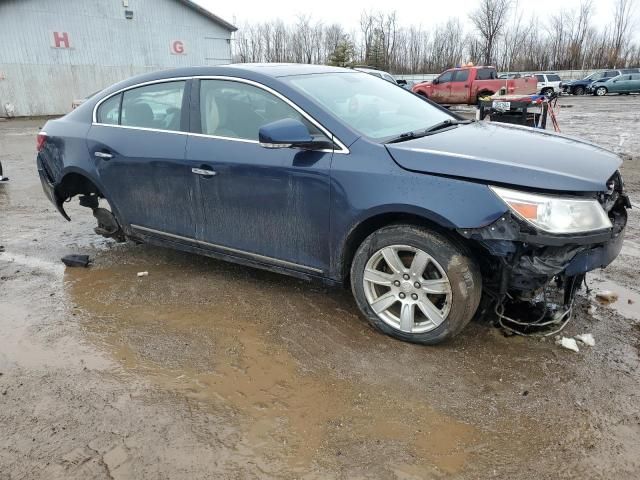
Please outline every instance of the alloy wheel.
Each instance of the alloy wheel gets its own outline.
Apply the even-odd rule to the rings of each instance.
[[[382,321],[394,329],[407,333],[423,333],[433,330],[446,320],[450,310],[452,297],[451,286],[445,270],[432,256],[417,248],[405,245],[392,245],[380,249],[371,256],[366,264],[363,279],[364,292],[369,305]]]
[[[602,96],[606,95],[607,91],[605,87],[599,87],[598,89],[597,87],[596,93],[598,96]]]

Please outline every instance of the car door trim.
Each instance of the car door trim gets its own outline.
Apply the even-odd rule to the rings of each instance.
[[[131,228],[144,232],[162,236],[192,243],[198,245],[219,250],[228,254],[240,255],[257,261],[269,263],[287,268],[301,269],[318,274],[322,274],[323,270],[299,264],[292,262],[271,257],[255,253],[229,247],[203,241],[192,238],[170,233],[134,224],[130,224]]]
[[[294,102],[285,96],[273,89],[265,85],[255,81],[238,77],[218,75],[206,76],[208,75],[197,75],[199,76],[179,77],[174,77],[149,81],[125,87],[112,93],[98,101],[93,109],[92,118],[92,125],[98,126],[174,134],[241,142],[248,143],[259,144],[259,141],[255,140],[205,134],[193,132],[188,132],[142,127],[117,125],[97,122],[97,112],[102,103],[115,96],[129,90],[149,85],[161,83],[167,83],[179,81],[187,81],[192,79],[207,80],[219,80],[234,81],[251,85],[266,91],[279,98],[293,108],[311,123],[321,130],[331,141],[337,145],[338,149],[328,149],[316,150],[321,152],[343,154],[349,154],[350,152],[346,145],[342,142],[329,130]]]

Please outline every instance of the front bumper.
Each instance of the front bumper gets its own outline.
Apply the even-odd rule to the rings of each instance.
[[[625,196],[609,214],[614,227],[606,231],[579,235],[566,236],[545,234],[536,231],[509,212],[493,223],[480,229],[461,229],[457,231],[464,237],[475,242],[490,256],[482,255],[483,271],[488,286],[498,294],[503,294],[509,291],[533,291],[545,286],[555,277],[574,277],[596,269],[605,267],[615,260],[621,250],[627,222]]]

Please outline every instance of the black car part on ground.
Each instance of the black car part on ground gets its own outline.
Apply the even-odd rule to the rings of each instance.
[[[9,178],[4,176],[3,173],[2,163],[0,161],[0,182],[5,182],[9,180]]]
[[[475,242],[479,249],[478,256],[481,260],[484,282],[483,286],[488,300],[482,309],[487,313],[492,305],[501,322],[505,319],[513,324],[540,327],[548,325],[561,325],[559,332],[570,319],[574,295],[583,282],[586,272],[607,266],[621,251],[627,217],[626,209],[631,208],[630,198],[624,193],[621,175],[617,171],[608,182],[609,191],[598,195],[598,200],[607,213],[613,228],[607,231],[568,236],[544,234],[511,213],[506,214],[490,225],[477,229],[463,229],[457,230],[462,236]],[[557,310],[548,300],[548,286],[555,278],[557,287],[563,291],[562,300],[564,311],[562,316],[555,315],[554,321],[544,322],[544,317],[536,315],[534,305],[544,304],[545,313]],[[522,311],[520,303],[529,304],[529,313],[536,319],[521,321],[505,314],[506,305],[515,306],[515,311]]]

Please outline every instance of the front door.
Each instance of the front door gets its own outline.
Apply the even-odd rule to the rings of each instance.
[[[98,108],[97,121],[91,128],[87,137],[89,152],[94,158],[99,176],[107,197],[120,215],[120,221],[133,227],[158,233],[190,237],[195,236],[195,225],[202,219],[197,189],[198,185],[198,176],[192,173],[192,166],[185,159],[188,125],[186,112],[188,101],[188,90],[186,81],[174,81],[148,85],[127,90],[104,101]]]
[[[431,98],[434,102],[441,103],[450,103],[451,87],[451,81],[453,77],[453,71],[445,71],[437,80],[437,84],[434,85],[433,92]]]
[[[322,134],[317,128],[282,98],[259,87],[238,81],[220,80],[200,80],[199,85],[199,114],[194,123],[200,123],[200,135],[191,136],[188,141],[187,156],[189,161],[198,164],[205,173],[199,176],[199,186],[203,202],[204,220],[201,230],[197,232],[198,240],[225,253],[310,273],[320,273],[328,268],[331,151],[307,151],[299,149],[271,149],[260,146],[257,132],[262,125],[286,118],[295,118],[304,122],[313,134]]]
[[[461,104],[466,103],[469,98],[470,93],[469,74],[469,69],[462,69],[460,70],[456,70],[450,84],[450,103],[455,104]]]

